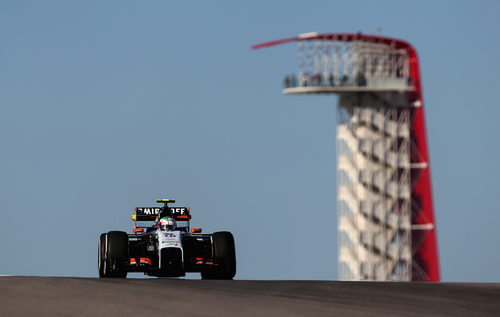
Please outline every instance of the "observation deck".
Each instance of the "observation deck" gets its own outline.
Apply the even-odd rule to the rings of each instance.
[[[414,51],[407,43],[392,39],[355,34],[328,34],[306,33],[293,38],[260,44],[252,48],[260,48],[288,42],[296,41],[298,45],[298,67],[297,72],[284,77],[283,84],[285,94],[345,93],[358,92],[409,92],[415,90],[415,86],[412,81],[413,77],[410,73],[410,64],[412,55]]]
[[[414,87],[410,83],[410,79],[400,78],[359,79],[359,78],[350,80],[346,78],[342,78],[336,82],[334,79],[324,84],[322,78],[317,76],[314,80],[314,76],[308,77],[303,76],[299,84],[296,78],[290,76],[286,76],[284,82],[283,94],[335,94],[350,93],[373,92],[404,92],[413,91]]]

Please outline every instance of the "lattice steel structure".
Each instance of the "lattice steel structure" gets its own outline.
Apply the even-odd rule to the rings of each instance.
[[[429,163],[418,61],[415,49],[404,41],[382,37],[357,34],[323,34],[309,33],[296,37],[255,45],[254,49],[290,42],[298,42],[298,71],[296,75],[286,75],[284,82],[284,94],[339,93],[337,132],[338,185],[339,278],[346,280],[439,281],[439,265],[434,217]]]

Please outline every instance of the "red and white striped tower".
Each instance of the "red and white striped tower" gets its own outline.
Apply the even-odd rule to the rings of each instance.
[[[427,147],[423,98],[416,50],[405,41],[383,37],[359,34],[326,34],[308,33],[295,37],[254,45],[253,50],[290,42],[298,42],[298,74],[285,77],[284,94],[339,94],[337,131],[338,181],[339,279],[347,280],[440,281],[440,274],[432,196],[429,157]]]

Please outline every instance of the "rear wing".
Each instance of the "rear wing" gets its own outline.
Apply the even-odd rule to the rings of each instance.
[[[134,222],[134,228],[148,228],[153,226],[156,219],[158,215],[164,207],[135,207],[135,211],[131,218]],[[189,228],[189,221],[191,218],[190,211],[190,207],[167,207],[171,210],[173,218],[177,221],[178,227],[185,227]]]
[[[154,221],[157,216],[164,207],[136,207],[134,215],[132,216],[132,220],[139,221]],[[191,219],[190,211],[190,207],[167,207],[172,211],[172,215],[175,220],[183,220],[183,221]]]

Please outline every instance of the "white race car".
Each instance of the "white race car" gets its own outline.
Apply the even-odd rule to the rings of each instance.
[[[147,275],[162,277],[174,277],[185,276],[185,272],[200,272],[203,279],[233,279],[236,273],[236,266],[235,245],[233,235],[226,231],[209,234],[201,234],[201,228],[194,228],[190,230],[190,222],[191,216],[189,207],[169,207],[168,203],[175,203],[173,199],[158,199],[157,203],[164,203],[163,207],[136,207],[132,219],[134,223],[133,234],[120,231],[111,231],[100,235],[98,250],[98,267],[99,277],[104,278],[114,277],[125,278],[128,272],[142,272]]]

